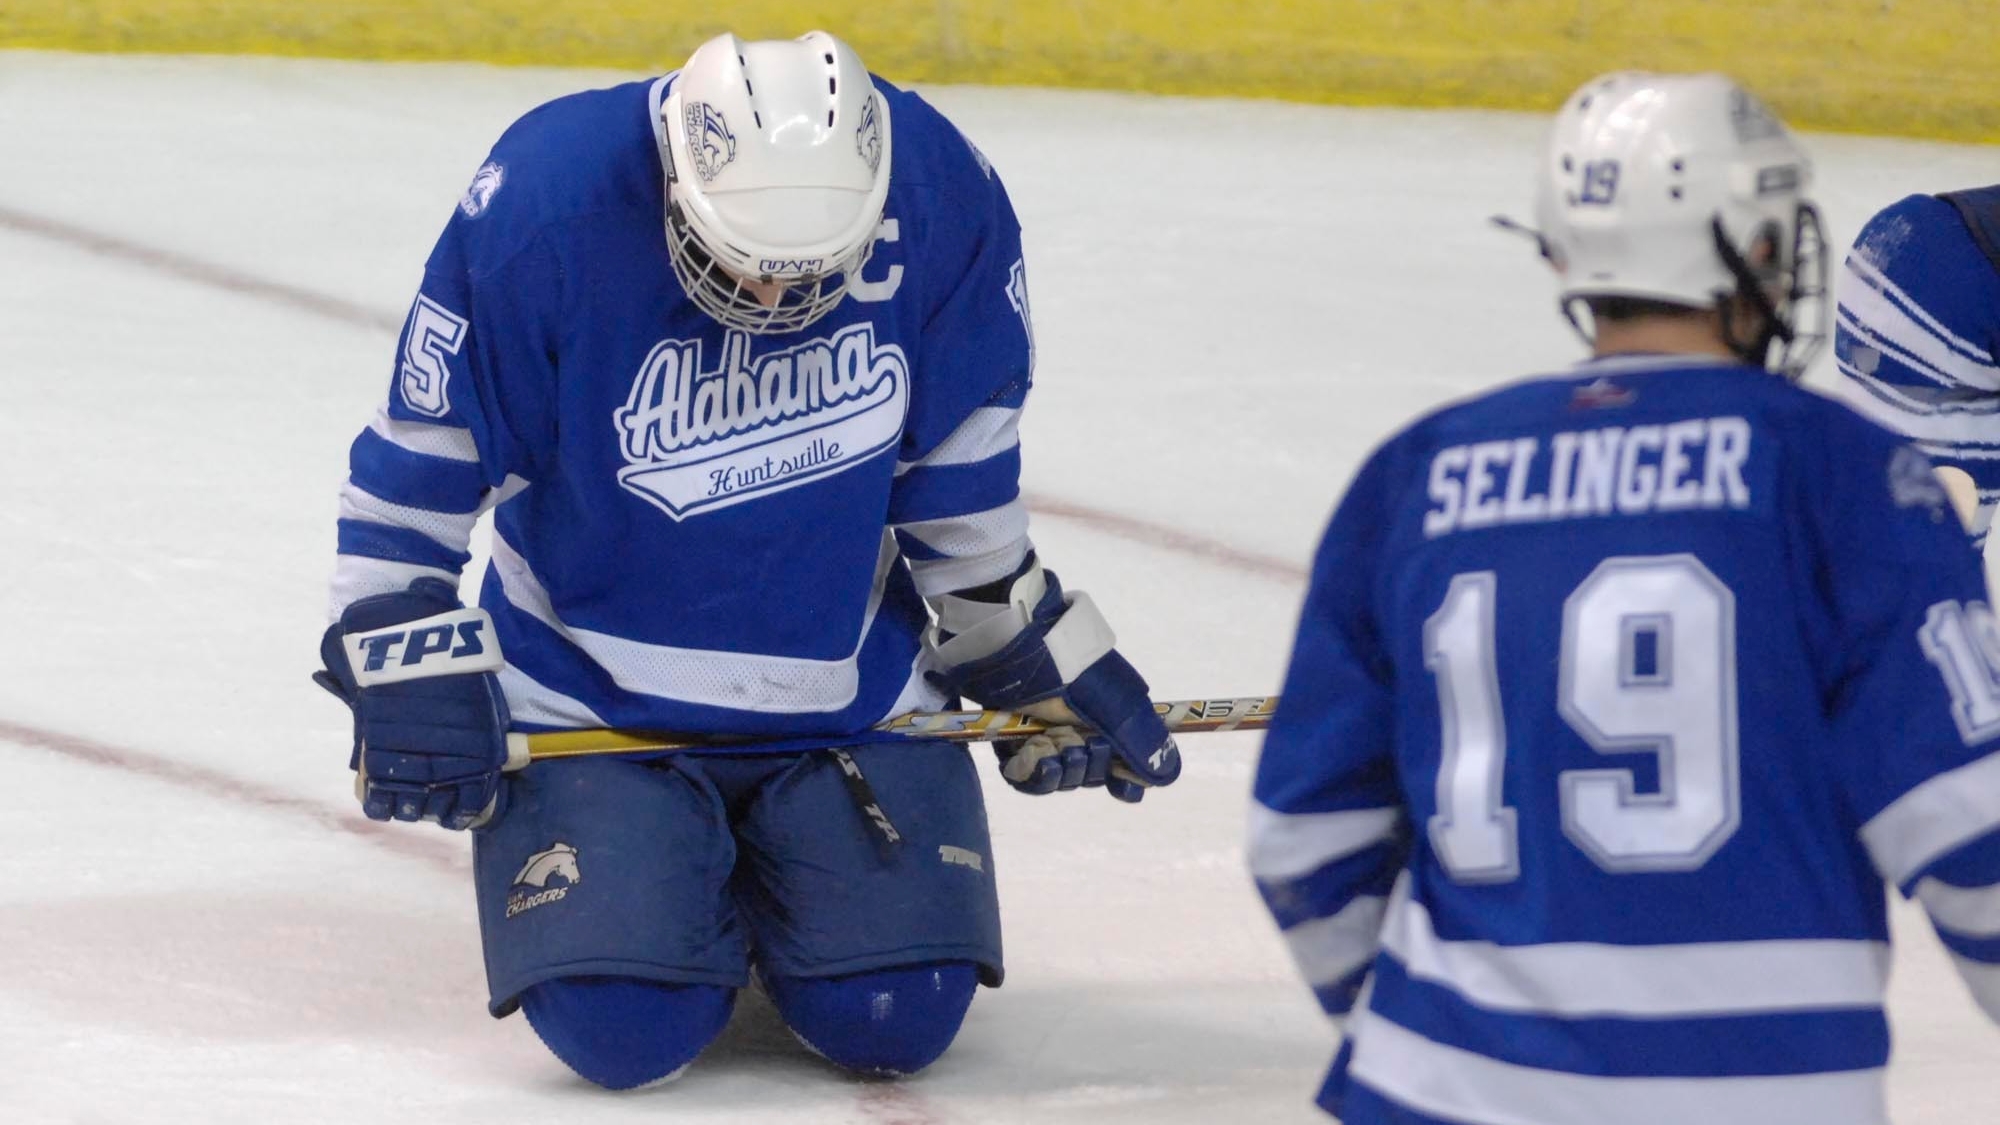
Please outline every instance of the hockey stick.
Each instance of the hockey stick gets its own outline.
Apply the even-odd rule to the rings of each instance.
[[[508,734],[508,770],[520,769],[533,761],[610,754],[658,754],[695,749],[723,749],[730,744],[719,740],[604,729]],[[1050,724],[1020,713],[990,710],[913,712],[892,718],[872,728],[876,733],[892,736],[966,742],[1024,738],[1047,731]],[[1279,700],[1276,696],[1160,701],[1154,706],[1173,733],[1262,729],[1267,726]]]

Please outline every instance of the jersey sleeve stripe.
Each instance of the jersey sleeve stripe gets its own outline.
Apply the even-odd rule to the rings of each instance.
[[[350,483],[370,495],[405,506],[455,514],[478,511],[487,491],[482,470],[477,463],[441,458],[407,449],[387,440],[371,429],[362,431],[353,445],[350,456]]]
[[[1831,939],[1730,941],[1638,946],[1580,943],[1503,946],[1488,942],[1443,940],[1436,934],[1427,907],[1409,897],[1406,877],[1393,895],[1382,935],[1383,948],[1414,978],[1439,984],[1481,1008],[1538,1015],[1632,1019],[1757,1014],[1880,1006],[1886,989],[1890,955],[1886,942]]]
[[[899,524],[897,530],[920,541],[940,557],[961,557],[986,554],[1026,538],[1029,517],[1026,505],[1017,497],[998,507],[978,512]]]
[[[445,460],[479,463],[479,456],[475,440],[470,430],[463,427],[432,424],[397,419],[388,415],[386,404],[379,408],[367,429],[388,442],[411,452]]]
[[[1029,540],[1024,537],[986,553],[956,558],[924,559],[912,558],[908,560],[913,581],[920,596],[929,598],[982,585],[1008,577],[1020,568],[1033,548]]]
[[[1893,382],[1922,387],[1928,385],[1951,389],[1963,388],[1990,391],[2000,388],[2000,367],[1953,352],[1947,344],[1882,302],[1863,297],[1843,301],[1836,311],[1837,325],[1851,339],[1841,350],[1851,355],[1855,342],[1880,352],[1883,362],[1875,373]]]
[[[337,524],[337,549],[340,555],[361,556],[445,570],[455,575],[470,561],[470,552],[451,549],[419,531],[404,527],[351,519],[340,519]]]
[[[1401,809],[1390,807],[1327,812],[1283,813],[1255,800],[1249,809],[1248,854],[1251,873],[1260,881],[1280,882],[1299,878],[1323,866],[1396,836],[1402,821]]]
[[[349,554],[337,555],[335,571],[330,585],[329,604],[329,621],[337,619],[347,606],[365,597],[406,590],[410,583],[421,577],[434,577],[456,585],[459,579],[458,571],[438,567]]]
[[[2000,938],[2000,885],[1976,887],[1956,887],[1933,877],[1925,877],[1918,882],[1913,894],[1928,912],[1937,928],[1977,939]]]
[[[1864,824],[1859,834],[1880,873],[1895,886],[1906,887],[1934,861],[1979,836],[2000,829],[2000,753],[1993,753],[1953,770],[1932,777],[1896,799]]]
[[[1363,895],[1355,898],[1339,911],[1329,916],[1301,922],[1281,932],[1306,983],[1316,988],[1338,983],[1371,962],[1378,951],[1378,935],[1387,899],[1378,895]]]
[[[1874,300],[1879,299],[1885,307],[1893,310],[1898,321],[1936,340],[1950,351],[1985,366],[1994,366],[1994,356],[1981,346],[1958,335],[1928,312],[1911,296],[1864,256],[1851,254],[1843,261],[1843,275],[1840,280],[1840,305],[1875,309]]]
[[[1776,1122],[1812,1122],[1816,1125],[1887,1125],[1883,1071],[1878,1068],[1803,1074],[1718,1078],[1666,1077],[1605,1077],[1548,1070],[1499,1061],[1427,1039],[1364,1007],[1348,1020],[1348,1033],[1353,1052],[1349,1075],[1378,1093],[1426,1114],[1465,1120],[1533,1121],[1538,1125],[1680,1125],[1771,1125]]]
[[[1982,393],[1976,399],[1938,389],[1889,382],[1863,371],[1849,358],[1837,357],[1836,368],[1848,381],[1839,397],[1862,412],[1913,437],[1993,448],[1993,422],[2000,413],[2000,397]]]
[[[1020,451],[1017,447],[975,463],[920,467],[897,479],[889,505],[888,522],[899,526],[987,511],[1002,507],[1019,496]]]
[[[339,518],[344,522],[371,523],[384,525],[430,539],[453,556],[466,552],[477,517],[477,509],[464,512],[442,512],[431,509],[397,503],[370,493],[350,482],[340,491]]]
[[[975,409],[957,428],[933,449],[914,462],[898,462],[895,472],[898,477],[918,468],[974,464],[1018,447],[1018,426],[1021,412],[1019,408],[987,406]]]
[[[1403,866],[1401,840],[1388,840],[1365,848],[1296,877],[1281,881],[1257,880],[1257,886],[1265,904],[1282,930],[1308,920],[1332,915],[1360,895],[1386,896]]]
[[[945,559],[950,557],[936,550],[921,540],[898,530],[897,537],[899,546],[904,556],[913,563]]]
[[[2000,1023],[2000,965],[1983,963],[1953,953],[1953,962],[1973,997],[1985,1014],[1996,1023]]]
[[[1353,1011],[1371,973],[1372,959],[1338,981],[1313,986],[1312,990],[1323,1011],[1337,1019],[1343,1018]]]
[[[1972,937],[1941,927],[1936,932],[1941,944],[1956,957],[1978,963],[2000,966],[2000,937]]]

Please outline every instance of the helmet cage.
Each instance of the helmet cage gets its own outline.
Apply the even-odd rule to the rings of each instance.
[[[874,239],[865,240],[854,253],[825,272],[778,279],[768,274],[753,278],[742,277],[721,265],[696,232],[679,203],[669,196],[666,229],[670,264],[684,292],[702,311],[722,325],[758,335],[779,334],[801,330],[827,315],[844,299],[859,272],[873,254]],[[783,285],[770,305],[749,285],[751,281]]]
[[[1719,217],[1711,222],[1716,251],[1737,283],[1734,295],[1748,301],[1762,321],[1755,335],[1745,341],[1736,334],[1735,303],[1725,296],[1717,300],[1725,342],[1743,360],[1796,382],[1824,346],[1829,335],[1828,262],[1823,226],[1816,206],[1802,201],[1795,210],[1789,239],[1783,237],[1775,219],[1763,222],[1748,243],[1753,254],[1764,246],[1766,260],[1756,265],[1731,241]]]

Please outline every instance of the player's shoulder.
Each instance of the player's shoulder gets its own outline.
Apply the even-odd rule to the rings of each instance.
[[[1814,446],[1829,443],[1869,449],[1895,437],[1832,398],[1746,364],[1715,359],[1659,355],[1590,360],[1565,370],[1531,375],[1443,405],[1413,421],[1382,447],[1387,458],[1409,449],[1417,461],[1427,461],[1430,450],[1537,434],[1665,424],[1694,417],[1738,417],[1766,436],[1761,444]]]
[[[1850,530],[1841,538],[1850,553],[1866,553],[1898,564],[1927,565],[1942,551],[1963,551],[1964,541],[1950,499],[1929,457],[1903,434],[1874,422],[1839,400],[1805,387],[1781,381],[1783,410],[1772,416],[1787,427],[1786,444],[1796,471],[1790,473],[1794,503]]]
[[[1804,392],[1763,371],[1739,363],[1693,356],[1645,355],[1591,359],[1565,369],[1527,375],[1440,406],[1409,427],[1443,444],[1457,444],[1527,427],[1579,428],[1647,422],[1657,415],[1697,411],[1760,412],[1767,409],[1783,409]]]
[[[1954,208],[1944,200],[1931,194],[1911,194],[1885,207],[1871,216],[1855,240],[1852,253],[1879,269],[1888,269],[1908,257],[1920,257],[1924,251],[1937,245],[1966,241],[1966,233]]]
[[[949,118],[915,91],[903,89],[877,76],[874,81],[890,111],[893,145],[892,186],[941,188],[963,190],[998,184],[992,162]]]
[[[649,79],[565,95],[539,105],[518,118],[502,133],[459,201],[454,220],[474,260],[473,267],[503,257],[536,232],[566,219],[611,207],[638,205],[663,191],[654,122],[662,79]]]
[[[2000,266],[1982,249],[1964,210],[1944,196],[1923,194],[1907,196],[1873,215],[1857,237],[1846,264],[1849,277],[1842,279],[1850,290],[1855,281],[1875,289],[1898,290],[1950,324],[1956,311],[1983,312],[1992,320],[1996,297],[2000,295]],[[1982,202],[1989,209],[2000,211],[2000,186],[1959,195],[1976,212]]]

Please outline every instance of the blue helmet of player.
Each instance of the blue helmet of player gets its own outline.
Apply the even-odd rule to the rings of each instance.
[[[1561,276],[1562,310],[1588,340],[1576,306],[1614,298],[1719,311],[1728,345],[1747,362],[1797,379],[1827,340],[1827,259],[1818,211],[1806,196],[1812,173],[1810,160],[1785,127],[1754,95],[1721,74],[1667,75],[1625,72],[1595,78],[1572,94],[1558,115],[1541,160],[1536,216],[1544,252]]]
[[[889,108],[854,50],[832,35],[816,31],[791,41],[745,41],[726,33],[701,45],[674,78],[662,108],[667,198],[666,226],[672,266],[689,299],[723,325],[759,334],[797,331],[824,316],[840,303],[872,249],[887,195],[891,161]]]

